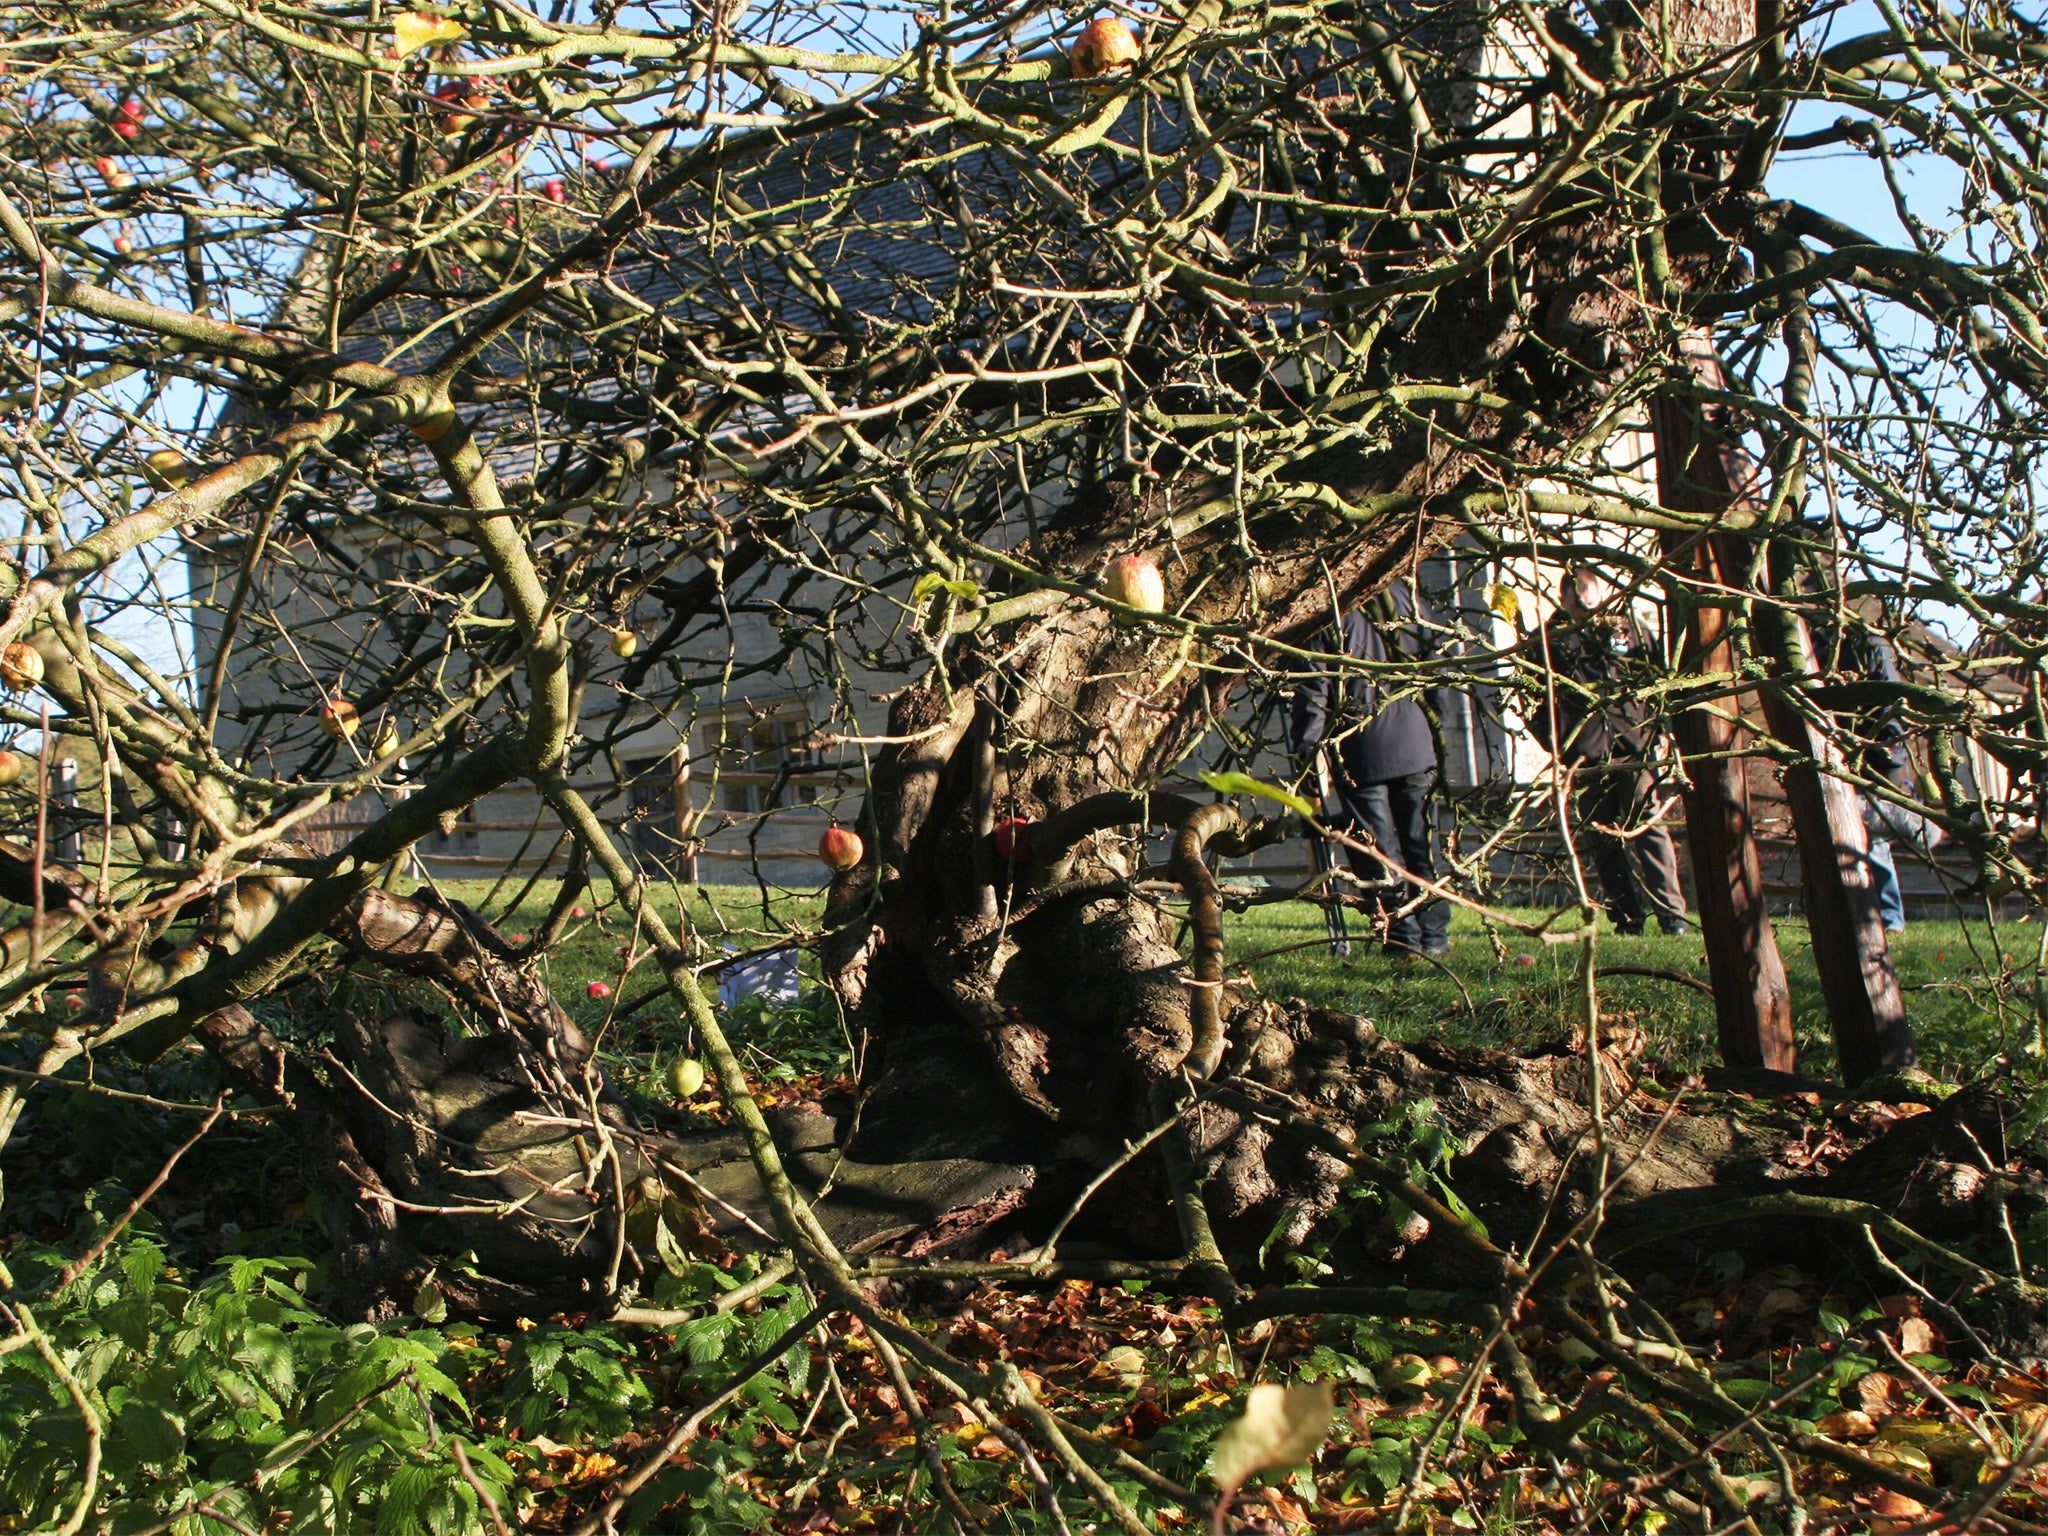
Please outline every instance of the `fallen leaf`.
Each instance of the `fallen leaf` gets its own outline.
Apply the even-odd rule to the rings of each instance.
[[[1877,1433],[1878,1426],[1871,1416],[1859,1410],[1842,1410],[1825,1416],[1815,1423],[1815,1429],[1821,1434],[1837,1440],[1849,1440],[1869,1438]]]
[[[1097,1367],[1098,1374],[1115,1377],[1125,1387],[1134,1387],[1141,1384],[1147,1377],[1149,1369],[1147,1359],[1142,1351],[1130,1345],[1120,1345],[1110,1349],[1101,1357]]]
[[[2029,1403],[2016,1408],[2011,1416],[2013,1454],[2017,1456],[2038,1450],[2042,1444],[2048,1443],[2048,1405]]]
[[[1327,1437],[1334,1412],[1334,1386],[1328,1378],[1312,1384],[1283,1386],[1272,1382],[1255,1385],[1247,1395],[1243,1414],[1225,1429],[1212,1454],[1210,1474],[1221,1490],[1233,1492],[1258,1473],[1307,1461]]]
[[[1897,1536],[1923,1521],[1928,1512],[1927,1507],[1915,1499],[1889,1490],[1884,1490],[1873,1495],[1869,1501],[1872,1515],[1870,1530],[1873,1536]]]
[[[1882,1419],[1897,1411],[1898,1382],[1886,1372],[1871,1372],[1859,1379],[1854,1390],[1862,1411],[1874,1419]]]
[[[1767,1293],[1758,1304],[1756,1315],[1758,1321],[1767,1321],[1779,1315],[1804,1309],[1808,1304],[1798,1291],[1787,1288],[1778,1288]]]
[[[1871,1444],[1866,1453],[1873,1461],[1905,1472],[1922,1480],[1931,1480],[1934,1475],[1933,1462],[1919,1446],[1881,1441]]]
[[[1901,1353],[1908,1356],[1924,1355],[1934,1352],[1937,1340],[1934,1327],[1922,1317],[1903,1318],[1899,1323],[1898,1340]]]

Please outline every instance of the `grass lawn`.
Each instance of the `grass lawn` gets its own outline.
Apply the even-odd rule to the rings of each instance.
[[[1353,914],[1354,954],[1338,959],[1323,946],[1323,915],[1308,904],[1284,902],[1229,917],[1230,954],[1268,993],[1362,1014],[1395,1039],[1440,1033],[1463,1042],[1509,1047],[1555,1035],[1575,1012],[1577,945],[1545,945],[1504,929],[1495,937],[1472,913],[1457,913],[1448,967],[1396,963],[1380,956]],[[1938,1075],[1959,1080],[1978,1075],[2002,1052],[2024,1050],[2035,1037],[2034,991],[2041,931],[2035,923],[2004,923],[1995,934],[1983,922],[1915,922],[1891,950],[1927,1067]],[[631,924],[592,893],[590,918],[573,924],[547,960],[556,988],[584,1024],[599,1024],[658,984],[658,971],[645,959],[622,979],[620,948],[631,937]],[[661,892],[659,906],[671,919],[682,905],[691,924],[713,943],[746,952],[791,929],[814,934],[822,907],[821,891],[698,886]],[[1649,1056],[1697,1069],[1715,1062],[1713,1007],[1708,995],[1666,979],[1611,975],[1602,982],[1603,1007],[1645,1028]],[[797,1018],[755,1007],[735,1021],[763,1069],[825,1069],[845,1051],[829,1009],[805,1008]],[[1834,1055],[1803,920],[1781,917],[1776,930],[1795,996],[1801,1070],[1820,1078],[1833,1074]],[[1697,933],[1683,938],[1608,935],[1599,942],[1599,965],[1655,968],[1707,978]],[[670,1000],[642,1009],[612,1035],[620,1054],[672,1053],[679,1042],[679,1011]],[[489,903],[490,882],[440,882],[447,894],[484,906],[505,933],[538,926],[554,898],[552,883],[538,888],[512,913],[497,911],[516,886]],[[609,1000],[586,996],[593,979],[611,984]],[[806,1019],[817,1037],[804,1042]]]

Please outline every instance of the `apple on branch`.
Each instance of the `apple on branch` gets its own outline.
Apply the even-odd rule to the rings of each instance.
[[[831,826],[821,835],[818,846],[818,858],[835,872],[844,873],[859,865],[864,855],[864,842],[857,833],[847,828]]]
[[[1149,613],[1162,613],[1166,605],[1166,591],[1163,577],[1155,561],[1149,555],[1127,554],[1112,560],[1105,575],[1104,590],[1112,600]]]
[[[1076,79],[1095,79],[1116,70],[1128,69],[1138,61],[1141,51],[1136,36],[1125,22],[1114,16],[1098,16],[1089,22],[1071,49],[1069,57],[1071,72]]]
[[[11,690],[19,692],[33,688],[42,681],[45,669],[42,656],[33,646],[25,642],[17,641],[8,645],[0,654],[0,680]]]

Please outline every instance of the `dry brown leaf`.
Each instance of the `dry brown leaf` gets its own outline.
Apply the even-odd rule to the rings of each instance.
[[[1898,1342],[1901,1353],[1908,1356],[1932,1354],[1938,1341],[1934,1327],[1922,1317],[1906,1317],[1900,1321],[1898,1332]]]
[[[1807,1306],[1806,1299],[1797,1291],[1784,1286],[1770,1291],[1759,1302],[1756,1312],[1757,1321],[1767,1321],[1774,1317],[1803,1309]]]
[[[1872,1372],[1859,1379],[1854,1389],[1861,1410],[1873,1419],[1881,1419],[1897,1412],[1899,1388],[1896,1379],[1883,1372]]]
[[[1916,1500],[1889,1490],[1882,1490],[1869,1499],[1872,1516],[1870,1527],[1872,1536],[1898,1536],[1924,1521],[1928,1511],[1925,1505]]]
[[[1878,1427],[1874,1419],[1867,1413],[1853,1409],[1839,1411],[1825,1416],[1816,1423],[1815,1428],[1821,1434],[1837,1440],[1851,1440],[1868,1438],[1876,1434]]]

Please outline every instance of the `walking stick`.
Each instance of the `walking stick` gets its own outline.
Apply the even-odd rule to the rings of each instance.
[[[1333,880],[1323,886],[1324,894],[1320,902],[1324,916],[1332,954],[1342,957],[1351,955],[1351,948],[1342,902]],[[1335,857],[1329,842],[1311,825],[1310,832],[1312,863],[1318,877],[1330,876],[1335,870]],[[1333,795],[1333,775],[1329,764],[1327,747],[1316,751],[1316,771],[1320,808],[1326,809]]]

